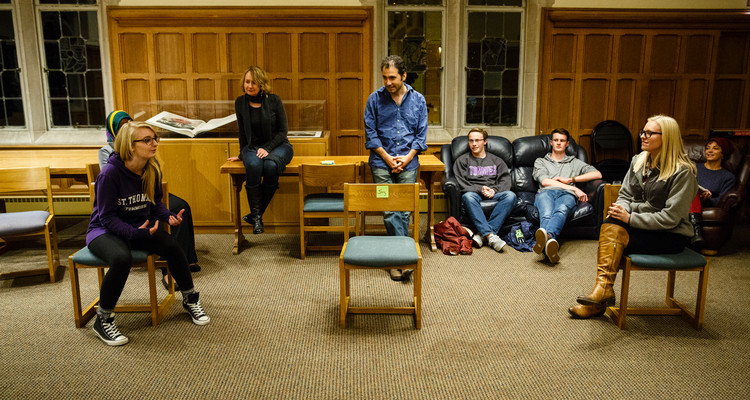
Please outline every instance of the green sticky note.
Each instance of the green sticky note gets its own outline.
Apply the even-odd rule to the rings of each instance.
[[[389,196],[389,187],[387,186],[377,186],[376,189],[376,198],[388,198]]]

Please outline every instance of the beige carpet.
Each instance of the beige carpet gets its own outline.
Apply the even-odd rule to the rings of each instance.
[[[745,398],[750,392],[750,266],[749,229],[743,225],[720,257],[712,258],[704,330],[696,331],[678,317],[629,317],[627,330],[621,331],[606,317],[586,321],[570,320],[567,311],[577,295],[589,290],[594,280],[595,241],[565,241],[561,247],[562,262],[553,268],[534,254],[509,249],[499,255],[489,248],[475,249],[474,255],[452,257],[430,252],[424,244],[424,305],[422,330],[415,330],[410,316],[350,315],[346,330],[338,327],[338,272],[336,252],[311,253],[304,262],[298,258],[298,235],[247,235],[251,245],[237,256],[231,255],[232,235],[197,235],[197,245],[202,271],[193,275],[203,303],[212,320],[206,327],[194,326],[177,302],[160,326],[152,327],[147,313],[118,313],[116,322],[132,342],[121,348],[110,348],[98,340],[90,328],[74,328],[67,267],[62,280],[51,284],[43,277],[0,281],[0,398],[177,398],[216,399],[239,398],[406,399],[421,398],[556,399],[561,398],[624,399]],[[380,271],[353,272],[353,304],[408,304],[412,286],[391,281]],[[639,273],[632,278],[632,304],[660,305],[664,295],[665,273]],[[45,264],[42,244],[16,244],[0,258],[1,271]],[[85,221],[61,220],[61,254],[66,257],[81,245]],[[121,302],[145,297],[145,270],[133,270]],[[697,273],[678,274],[677,295],[693,306]],[[95,272],[84,270],[84,296],[95,296]]]

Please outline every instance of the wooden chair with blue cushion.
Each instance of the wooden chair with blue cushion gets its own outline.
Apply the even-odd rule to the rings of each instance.
[[[413,184],[344,184],[345,212],[372,212],[395,211],[411,212],[413,219],[412,236],[369,236],[365,235],[349,237],[349,220],[345,219],[345,242],[339,258],[340,276],[340,327],[345,328],[347,314],[413,314],[416,328],[421,329],[421,277],[422,258],[419,246],[419,183]],[[413,269],[413,305],[403,307],[365,307],[351,306],[351,298],[350,271],[356,269],[382,269]]]
[[[304,260],[307,250],[341,250],[341,245],[320,244],[316,245],[310,244],[308,232],[341,232],[345,229],[343,225],[330,225],[330,218],[344,218],[348,215],[344,213],[344,197],[342,191],[344,183],[360,182],[360,163],[350,163],[337,165],[303,164],[299,165],[299,201],[300,223],[300,257]],[[325,219],[325,225],[315,225],[316,219]],[[358,230],[358,219],[355,219],[355,230]]]
[[[622,267],[623,273],[619,307],[608,307],[607,312],[620,329],[624,329],[627,315],[680,315],[697,330],[702,330],[708,277],[709,261],[702,255],[686,247],[681,253],[653,255],[643,254],[631,254],[625,257]],[[654,307],[628,308],[630,277],[631,271],[668,271],[668,276],[666,294],[666,307]],[[676,275],[676,271],[695,271],[699,273],[695,312],[691,311],[674,297]]]
[[[118,305],[114,308],[116,312],[150,312],[151,316],[152,326],[156,326],[164,317],[175,300],[174,283],[172,276],[168,272],[169,291],[162,301],[158,301],[156,286],[157,255],[139,250],[131,250],[133,267],[146,267],[149,281],[149,304],[130,304]],[[84,310],[82,306],[79,279],[79,268],[96,268],[100,289],[104,275],[104,269],[108,267],[108,264],[90,252],[87,246],[68,257],[72,292],[75,326],[81,329],[96,313],[96,308],[99,302],[99,298],[94,299]],[[94,182],[99,170],[99,164],[87,164],[87,174],[89,182],[91,203],[95,196]],[[166,182],[162,182],[163,200],[166,204],[168,200],[168,194]]]
[[[682,252],[675,254],[661,254],[657,255],[641,254],[631,254],[622,258],[620,267],[623,271],[619,307],[608,307],[607,313],[620,329],[625,329],[627,315],[680,315],[697,330],[702,330],[708,278],[709,260],[702,255],[686,247]],[[636,308],[628,307],[631,271],[666,271],[668,275],[666,293],[666,307],[644,307]],[[677,271],[692,271],[699,272],[695,311],[691,311],[674,297],[676,278]],[[609,204],[616,200],[620,185],[612,185],[606,184],[604,190],[607,201],[605,211],[609,208]]]
[[[56,281],[56,270],[60,263],[58,248],[49,167],[38,167],[35,168],[0,169],[0,193],[12,195],[33,196],[40,194],[44,195],[46,200],[46,210],[41,210],[14,212],[0,212],[0,236],[3,240],[10,239],[27,239],[42,235],[45,239],[48,266],[44,268],[0,273],[0,279],[9,279],[19,277],[49,274],[51,283]]]

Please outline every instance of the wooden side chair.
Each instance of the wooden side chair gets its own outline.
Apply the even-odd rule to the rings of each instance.
[[[344,212],[344,197],[342,191],[344,183],[360,182],[361,169],[361,163],[352,163],[348,164],[329,165],[313,164],[300,164],[299,169],[299,202],[300,224],[300,258],[304,260],[307,250],[340,250],[342,245],[314,245],[309,243],[309,236],[306,232],[343,232],[345,225],[330,225],[330,218],[339,218],[346,219],[351,216]],[[316,219],[325,219],[325,225],[315,225]],[[359,229],[358,219],[355,219],[355,230]]]
[[[46,210],[42,210],[5,213],[0,213],[0,236],[3,240],[32,238],[42,235],[45,239],[48,266],[46,268],[0,273],[0,279],[8,279],[17,277],[41,275],[49,274],[51,283],[56,281],[56,269],[60,263],[58,248],[56,227],[49,168],[44,166],[35,168],[0,169],[0,193],[29,195],[30,194],[36,195],[40,193],[46,197]]]
[[[641,254],[631,254],[623,257],[620,263],[620,268],[623,272],[619,307],[612,306],[607,308],[607,313],[620,329],[625,329],[627,315],[679,315],[689,323],[696,330],[702,329],[708,279],[709,261],[702,255],[686,247],[682,252],[675,254],[661,254],[657,255]],[[665,301],[666,307],[644,307],[638,308],[628,307],[630,279],[631,271],[666,271],[668,275]],[[694,271],[699,273],[695,311],[691,311],[674,297],[674,293],[677,271]],[[610,203],[606,203],[605,211],[616,199],[620,186],[607,184],[605,188],[605,199],[611,199]]]
[[[409,211],[413,217],[414,227],[412,236],[371,236],[363,235],[349,238],[349,219],[345,219],[345,242],[340,254],[339,262],[340,276],[340,327],[345,328],[347,314],[352,313],[377,314],[413,314],[416,328],[421,329],[421,276],[422,259],[419,243],[419,184],[362,184],[344,184],[344,198],[345,212],[398,211]],[[404,307],[355,307],[350,305],[350,271],[356,269],[392,269],[390,268],[413,269],[413,305]]]
[[[156,291],[158,279],[156,278],[157,262],[157,255],[139,250],[131,250],[134,267],[140,266],[147,268],[149,284],[149,304],[116,305],[115,312],[150,312],[152,326],[156,326],[164,317],[175,300],[174,282],[172,276],[168,273],[169,292],[160,303]],[[68,257],[69,264],[75,324],[77,328],[83,327],[95,315],[99,300],[98,296],[87,306],[82,308],[79,278],[79,268],[96,268],[100,289],[104,275],[104,269],[108,268],[108,264],[90,252],[87,246]],[[99,172],[99,164],[90,164],[86,166],[92,205],[95,197],[95,179]],[[168,194],[166,182],[162,182],[163,195],[163,201],[167,206]]]

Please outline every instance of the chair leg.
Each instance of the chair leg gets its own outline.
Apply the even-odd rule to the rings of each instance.
[[[414,286],[415,324],[416,329],[421,329],[421,299],[422,295],[421,278],[421,263],[419,263],[416,268],[414,274]]]
[[[77,265],[73,262],[72,258],[69,258],[69,265],[70,275],[74,313],[74,320],[76,328],[81,328],[85,326],[88,321],[95,315],[99,300],[98,295],[92,303],[90,303],[84,310],[81,304],[80,286],[79,279],[79,273]],[[97,268],[100,273],[103,268]]]
[[[156,282],[155,263],[154,256],[149,255],[147,263],[148,267],[149,292],[150,304],[150,310],[152,322],[152,326],[156,326],[159,322],[158,307],[158,302],[156,292]]]
[[[346,325],[346,316],[348,311],[349,301],[349,271],[345,267],[342,260],[340,263],[340,317],[340,327],[345,329]]]
[[[668,307],[673,308],[675,307],[674,291],[676,280],[676,271],[668,271],[666,294],[666,298],[665,302]]]
[[[70,279],[71,285],[74,316],[74,321],[77,328],[82,327],[81,320],[82,313],[81,306],[80,287],[78,279],[78,271],[73,261],[70,257],[69,259]]]
[[[300,215],[300,257],[303,261],[305,258],[305,251],[306,247],[305,236],[305,223],[304,217],[301,212]]]
[[[698,295],[697,293],[696,306],[694,329],[701,330],[702,328],[704,313],[706,296],[708,279],[709,264],[709,260],[707,258],[706,263],[703,269],[699,274]]]
[[[45,239],[50,279],[51,283],[56,281],[56,271],[60,261],[57,240],[56,227],[54,218],[52,218],[45,228]]]

